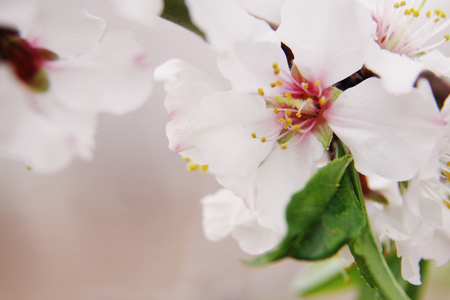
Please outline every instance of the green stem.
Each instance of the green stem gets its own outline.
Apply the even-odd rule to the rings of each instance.
[[[361,208],[364,210],[367,222],[365,226],[361,231],[360,235],[348,244],[350,250],[353,256],[361,274],[369,285],[373,288],[377,288],[381,294],[386,299],[399,300],[403,299],[405,300],[410,299],[398,283],[381,253],[370,226],[369,220],[365,206],[358,174],[352,163],[349,167],[353,168],[352,176],[352,180],[357,197],[360,201]]]

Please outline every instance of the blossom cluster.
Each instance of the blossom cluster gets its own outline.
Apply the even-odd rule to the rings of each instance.
[[[239,0],[185,0],[192,20],[205,36],[206,41],[217,55],[217,67],[224,80],[219,81],[189,63],[174,57],[153,70],[147,58],[149,54],[134,38],[131,31],[107,29],[105,20],[91,13],[103,5],[113,7],[122,18],[148,26],[161,13],[162,0],[32,1],[3,0],[0,9],[0,156],[15,160],[38,172],[55,172],[67,166],[74,157],[88,159],[92,156],[98,115],[102,113],[120,115],[139,108],[150,96],[153,79],[163,82],[167,95],[164,103],[171,121],[166,126],[170,149],[186,159],[188,171],[198,170],[212,174],[223,188],[202,200],[204,233],[210,240],[219,240],[229,235],[236,239],[242,249],[251,254],[262,254],[278,246],[288,231],[285,210],[293,194],[303,189],[320,168],[333,159],[333,145],[344,144],[360,177],[372,227],[379,238],[394,240],[402,263],[402,277],[414,284],[420,284],[419,265],[420,259],[434,259],[440,266],[450,261],[450,109],[446,99],[449,93],[450,59],[441,50],[450,39],[444,1],[432,0],[287,0],[265,1]]]
[[[285,208],[292,195],[303,188],[319,167],[330,160],[331,141],[340,140],[348,147],[361,178],[368,182],[364,196],[379,195],[385,200],[383,204],[368,201],[368,208],[372,225],[380,237],[386,236],[396,241],[404,278],[415,284],[420,283],[418,262],[422,259],[435,259],[440,266],[450,260],[449,252],[436,249],[448,249],[450,242],[449,205],[449,116],[445,101],[423,76],[428,73],[444,81],[450,74],[450,60],[437,49],[449,39],[447,19],[444,10],[434,7],[436,1],[346,0],[288,0],[256,5],[249,1],[189,0],[188,5],[192,18],[205,34],[208,42],[216,52],[218,70],[231,85],[225,87],[194,66],[177,59],[170,60],[155,70],[155,79],[164,82],[167,93],[165,104],[171,120],[167,126],[169,148],[188,160],[188,170],[201,170],[213,174],[224,189],[203,199],[203,223],[206,236],[212,240],[219,240],[231,234],[236,239],[243,250],[251,254],[261,254],[278,245],[286,232]],[[388,183],[377,187],[378,178]]]

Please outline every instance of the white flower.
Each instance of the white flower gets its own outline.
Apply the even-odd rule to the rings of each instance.
[[[381,86],[380,79],[372,78],[340,94],[332,85],[359,70],[363,64],[365,48],[371,40],[372,22],[365,14],[369,12],[352,1],[286,1],[281,12],[282,23],[275,33],[265,23],[246,14],[238,5],[228,6],[229,2],[197,0],[189,2],[194,20],[203,25],[207,36],[219,52],[219,69],[232,83],[233,91],[227,91],[202,72],[180,61],[172,60],[161,66],[155,72],[156,78],[165,81],[168,94],[165,104],[173,120],[166,126],[171,149],[192,160],[191,166],[207,166],[223,186],[232,190],[249,208],[258,212],[258,224],[282,235],[285,231],[284,209],[292,194],[302,188],[316,169],[324,148],[328,147],[333,131],[349,146],[354,156],[357,169],[364,174],[377,174],[391,179],[402,180],[411,178],[426,160],[438,135],[435,129],[443,124],[429,90],[412,90],[409,94],[398,97],[388,93]],[[282,41],[291,48],[294,56],[292,69],[288,65],[286,57],[280,46]],[[227,16],[233,6],[238,18],[224,24],[219,22],[227,17],[220,12],[227,9]],[[215,10],[207,11],[208,5]]]
[[[52,172],[62,169],[75,157],[87,159],[92,155],[97,115],[101,113],[122,114],[136,109],[146,100],[151,91],[152,71],[146,63],[144,51],[134,40],[129,32],[121,31],[111,31],[104,35],[105,21],[82,10],[40,5],[35,2],[27,12],[27,18],[18,13],[16,22],[13,15],[0,15],[0,104],[2,108],[0,119],[0,155],[19,161],[39,172]],[[9,12],[20,11],[11,1]]]
[[[238,199],[230,190],[221,189],[214,194],[206,196],[202,199],[203,209],[203,224],[205,235],[208,239],[215,241],[220,240],[231,234],[238,242],[243,251],[252,254],[260,254],[277,245],[282,237],[281,235],[269,229],[259,225],[258,220],[258,213],[247,208],[239,197]]]
[[[446,32],[450,23],[442,7],[438,7],[434,5],[448,5],[435,0],[415,0],[405,1],[383,0],[361,0],[371,8],[373,18],[377,25],[374,35],[374,44],[368,49],[365,63],[367,67],[381,77],[386,88],[395,93],[403,93],[411,90],[420,73],[427,68],[439,76],[450,76],[450,60],[435,48],[449,40],[449,36]]]
[[[397,246],[397,254],[402,257],[402,274],[404,278],[414,284],[420,284],[419,263],[421,259],[430,259],[435,260],[438,267],[443,265],[450,261],[450,207],[450,183],[449,179],[450,173],[450,124],[440,130],[442,135],[430,157],[429,161],[409,183],[405,192],[401,195],[396,183],[388,184],[384,189],[390,204],[385,206],[368,202],[368,208],[373,226],[380,237],[386,236],[395,241]],[[445,121],[450,122],[450,107],[447,103],[441,111]]]

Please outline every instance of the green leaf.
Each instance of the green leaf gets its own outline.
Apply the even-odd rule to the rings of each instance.
[[[345,244],[358,235],[360,230],[366,222],[364,213],[361,209],[353,187],[352,178],[346,170],[353,160],[349,154],[333,161],[318,171],[310,180],[303,190],[295,194],[287,207],[286,216],[288,227],[288,233],[277,249],[262,256],[248,263],[256,265],[272,262],[287,257],[306,260],[315,260],[327,258],[333,255]]]
[[[161,17],[167,20],[177,24],[197,34],[205,40],[205,35],[191,20],[188,9],[183,0],[164,0],[164,9],[161,15]]]

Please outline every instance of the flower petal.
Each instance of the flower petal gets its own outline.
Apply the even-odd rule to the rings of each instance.
[[[398,181],[411,179],[428,159],[440,134],[439,128],[445,124],[441,117],[432,97],[429,87],[421,90],[413,89],[409,94],[395,95],[391,94],[384,90],[380,79],[374,78],[369,78],[353,88],[346,90],[329,109],[324,112],[324,116],[335,133],[352,151],[357,170],[366,175],[378,175],[385,178]]]
[[[260,212],[259,217],[260,224],[282,234],[286,233],[285,209],[293,194],[303,188],[304,186],[317,169],[317,163],[323,153],[323,149],[322,144],[316,139],[315,135],[311,133],[306,135],[300,143],[284,150],[279,145],[275,145],[272,152],[258,170],[256,181],[257,186],[256,203],[256,209]]]
[[[417,61],[413,60],[406,56],[402,56],[380,48],[380,47],[373,42],[373,46],[367,50],[366,67],[378,75],[382,80],[383,86],[390,92],[396,94],[406,93],[413,89],[415,83],[420,73],[424,68],[424,64]]]
[[[242,250],[250,254],[260,254],[269,250],[278,244],[282,236],[258,224],[257,219],[257,212],[249,210],[238,197],[234,196],[232,192],[228,190],[222,189],[217,192],[202,199],[203,209],[203,225],[205,236],[209,239],[214,241],[222,239],[231,233],[233,237],[237,240]]]
[[[128,31],[114,31],[107,34],[102,40],[98,48],[90,53],[76,59],[68,61],[55,61],[49,68],[49,74],[53,92],[58,96],[64,104],[73,109],[79,111],[105,112],[117,115],[129,112],[141,106],[148,98],[152,89],[153,71],[147,63],[144,51]]]
[[[366,48],[373,39],[372,34],[375,30],[375,23],[372,19],[370,11],[358,1],[348,0],[318,0],[314,1],[304,0],[287,0],[282,8],[281,15],[282,22],[276,33],[280,38],[293,52],[295,57],[294,62],[302,74],[310,81],[320,80],[327,87],[349,76],[360,69],[364,62],[364,52]]]

